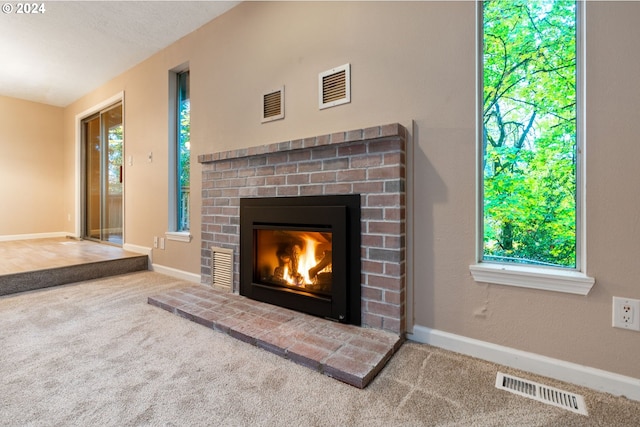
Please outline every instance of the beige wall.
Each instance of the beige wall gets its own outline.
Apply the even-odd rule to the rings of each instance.
[[[62,127],[63,109],[42,104],[5,97],[0,97],[0,195],[1,199],[0,220],[0,236],[33,235],[44,233],[62,233],[67,225],[63,212],[63,177],[64,159],[62,149]]]
[[[640,297],[640,264],[634,259],[640,252],[640,200],[635,193],[640,184],[635,162],[639,159],[640,109],[640,61],[635,44],[640,38],[640,2],[589,2],[587,10],[587,182],[588,274],[596,277],[596,285],[587,297],[474,283],[467,267],[475,261],[475,6],[473,2],[321,2],[259,2],[242,4],[65,109],[64,120],[66,211],[73,209],[74,116],[120,91],[125,91],[126,156],[133,156],[134,164],[126,167],[126,243],[150,247],[154,236],[161,236],[167,230],[167,70],[189,60],[191,72],[192,115],[193,195],[200,194],[200,166],[194,161],[197,155],[400,121],[409,128],[415,119],[413,166],[414,194],[412,200],[415,220],[412,304],[415,324],[639,378],[640,334],[611,328],[611,296]],[[154,263],[198,274],[200,255],[200,197],[193,197],[192,224],[194,239],[191,243],[168,242],[166,251],[154,250]],[[317,108],[317,73],[348,62],[352,68],[352,103],[322,111]],[[286,119],[266,124],[260,124],[261,94],[282,84],[286,86]],[[153,151],[153,163],[146,162],[146,153]]]

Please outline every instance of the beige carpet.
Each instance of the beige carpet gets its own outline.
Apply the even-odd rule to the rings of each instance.
[[[634,402],[533,376],[416,343],[406,343],[373,382],[363,391],[147,304],[147,296],[163,291],[192,284],[154,273],[142,272],[4,297],[0,297],[0,425],[7,426],[255,426],[392,426],[399,425],[478,426],[640,426],[640,402]],[[498,370],[585,395],[590,416],[586,417],[495,389],[493,384]]]

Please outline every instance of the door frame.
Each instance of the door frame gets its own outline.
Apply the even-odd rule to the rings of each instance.
[[[80,239],[84,238],[82,228],[84,223],[83,212],[83,202],[84,198],[83,193],[83,169],[82,146],[83,142],[82,133],[82,121],[87,118],[100,112],[106,108],[120,102],[122,106],[123,135],[124,139],[123,146],[123,168],[126,155],[126,137],[125,108],[124,91],[120,92],[80,113],[75,116],[75,187],[74,206],[75,214],[74,237]],[[126,185],[124,185],[122,191],[123,198],[122,205],[122,218],[123,248],[125,244],[125,199],[125,189]]]

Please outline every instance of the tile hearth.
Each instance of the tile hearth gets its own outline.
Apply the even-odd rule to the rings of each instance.
[[[149,297],[148,303],[205,326],[251,344],[359,388],[364,388],[380,371],[402,344],[402,338],[394,334],[380,330],[336,323],[323,319],[253,300],[237,295],[216,290],[203,285],[191,287]]]

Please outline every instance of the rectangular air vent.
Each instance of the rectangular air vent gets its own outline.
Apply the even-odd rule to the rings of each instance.
[[[351,102],[350,75],[350,64],[345,64],[319,74],[319,108],[323,109]]]
[[[216,287],[220,287],[225,289],[231,291],[233,287],[233,250],[225,248],[213,247],[211,248],[212,256],[211,273],[212,279],[212,285]]]
[[[499,389],[555,406],[583,415],[588,415],[584,398],[580,395],[568,392],[534,382],[498,372],[497,374],[495,386]]]
[[[262,123],[278,120],[284,118],[284,86],[269,92],[263,95],[263,112]]]

